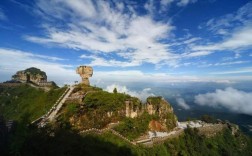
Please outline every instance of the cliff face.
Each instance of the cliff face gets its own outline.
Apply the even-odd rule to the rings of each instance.
[[[155,117],[156,119],[151,120],[150,124],[149,125],[149,129],[155,131],[165,131],[173,129],[177,124],[177,118],[173,111],[173,109],[171,105],[164,99],[161,97],[148,97],[147,100],[146,104],[139,106],[141,105],[136,105],[135,102],[129,100],[125,101],[126,109],[126,117],[134,118],[142,115],[145,111],[150,115],[156,116]]]
[[[149,114],[157,114],[161,117],[164,114],[169,113],[173,113],[173,109],[169,103],[161,97],[149,97],[148,99],[147,97],[147,102],[146,104],[147,110]]]
[[[47,77],[46,73],[42,71],[39,69],[33,67],[31,68],[27,68],[29,69],[19,71],[14,75],[12,77],[13,80],[15,80],[23,82],[33,82],[37,84],[38,83],[43,82],[47,82]]]

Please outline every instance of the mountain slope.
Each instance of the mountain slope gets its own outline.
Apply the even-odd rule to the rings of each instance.
[[[29,116],[29,120],[31,121],[39,117],[48,111],[51,107],[57,100],[59,98],[66,88],[64,87],[62,88],[52,89],[47,92],[41,89],[35,88],[30,86],[26,84],[20,84],[22,85],[14,86],[0,86],[0,114],[4,116],[6,119],[19,120],[22,116],[27,115]]]

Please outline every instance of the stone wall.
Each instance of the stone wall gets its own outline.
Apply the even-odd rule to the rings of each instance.
[[[9,87],[14,87],[19,86],[24,84],[21,83],[0,83],[0,86]]]
[[[225,124],[207,124],[202,127],[198,127],[199,133],[201,135],[203,135],[207,137],[211,137],[216,135],[216,134],[220,132],[225,128],[227,128],[227,125]]]

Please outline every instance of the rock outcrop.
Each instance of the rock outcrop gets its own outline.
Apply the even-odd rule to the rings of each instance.
[[[47,76],[45,72],[40,70],[40,69],[34,67],[30,67],[32,68],[29,68],[25,70],[17,71],[16,74],[12,76],[12,80],[21,82],[25,83],[30,82],[34,83],[40,86],[49,86],[53,84],[53,82],[48,82],[47,80]]]
[[[78,68],[77,66],[76,73],[80,75],[82,79],[82,84],[89,86],[90,85],[89,78],[90,77],[92,77],[93,73],[93,68],[90,66],[79,66]]]
[[[173,113],[173,109],[169,103],[164,99],[161,97],[148,97],[147,100],[146,104],[147,110],[149,114],[157,114],[161,116],[163,114],[169,113]]]
[[[139,100],[135,101],[137,100],[135,100],[129,99],[131,100],[126,100],[125,102],[126,108],[125,113],[126,111],[126,117],[134,118],[141,115],[143,112],[139,106],[141,104]]]
[[[146,103],[142,105],[137,104],[131,100],[126,100],[125,103],[126,107],[125,114],[126,112],[126,117],[134,118],[140,116],[145,112],[146,112],[151,115],[157,116],[158,118],[158,120],[152,120],[149,124],[149,128],[153,130],[155,130],[153,129],[165,131],[168,130],[168,131],[172,129],[177,126],[177,118],[173,111],[173,109],[171,105],[164,99],[161,97],[148,97]]]
[[[164,126],[159,122],[155,120],[151,120],[148,126],[150,131],[165,131],[166,130],[165,126]]]
[[[23,82],[30,82],[30,81],[35,83],[42,82],[47,82],[47,77],[46,73],[42,71],[39,69],[32,67],[30,68],[29,68],[25,70],[19,71],[14,75],[12,77],[13,80],[15,80]]]

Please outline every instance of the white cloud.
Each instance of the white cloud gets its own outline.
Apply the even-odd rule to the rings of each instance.
[[[216,77],[209,77],[190,75],[177,74],[157,73],[150,73],[144,72],[137,70],[117,70],[115,71],[95,71],[92,78],[91,79],[92,84],[99,86],[107,86],[107,84],[114,84],[112,83],[121,84],[135,84],[144,83],[153,85],[154,84],[162,84],[162,85],[174,83],[189,82],[204,82],[225,83],[231,83],[235,81],[244,78],[240,76],[237,78],[221,77],[222,76]],[[250,77],[244,77],[245,81],[246,79],[248,80],[252,78]]]
[[[145,62],[154,64],[158,64],[164,62],[167,64],[173,66],[169,62],[175,58],[176,54],[172,53],[167,44],[159,42],[160,39],[167,38],[174,27],[167,22],[156,21],[149,15],[138,15],[131,5],[122,4],[115,8],[107,1],[83,1],[77,0],[73,2],[72,1],[62,0],[58,1],[54,0],[48,2],[38,1],[36,11],[44,20],[43,28],[45,29],[47,35],[42,37],[34,36],[24,36],[27,40],[38,43],[45,44],[49,43],[68,48],[80,50],[87,50],[93,53],[113,53],[130,61],[127,66],[133,66],[140,65]],[[65,25],[58,27],[52,23],[59,21],[64,21]],[[115,64],[121,65],[116,62]],[[94,62],[94,64],[100,64]]]
[[[0,81],[5,81],[11,78],[14,73],[19,70],[23,70],[30,67],[36,67],[46,72],[48,76],[48,80],[52,80],[61,85],[65,83],[72,83],[76,80],[80,80],[80,76],[75,73],[75,69],[77,65],[65,65],[54,60],[61,60],[61,58],[53,57],[52,56],[38,55],[28,52],[20,51],[20,50],[0,48],[0,68],[1,74]],[[163,84],[175,82],[211,82],[230,83],[229,78],[225,77],[203,77],[191,75],[176,74],[172,73],[171,74],[165,73],[152,73],[144,72],[137,70],[124,70],[106,71],[102,71],[94,69],[94,73],[92,78],[90,80],[92,85],[102,86],[106,86],[113,83],[122,84],[146,83],[153,84],[158,83]],[[241,79],[250,80],[252,77],[242,77],[240,76],[236,79],[231,79],[232,81]],[[243,73],[247,70],[252,71],[251,69],[244,69]]]
[[[196,37],[192,37],[194,38],[191,38],[182,42],[185,44],[189,44],[192,43],[201,39],[202,38]]]
[[[192,50],[202,50],[211,51],[228,50],[233,50],[245,48],[249,48],[252,47],[252,35],[249,34],[252,34],[252,26],[250,25],[247,26],[242,28],[234,32],[233,33],[230,37],[218,43],[207,45],[200,46],[196,46],[192,47]]]
[[[77,74],[75,74],[75,70],[73,70],[71,65],[65,65],[58,63],[55,62],[55,60],[61,60],[61,58],[54,57],[42,55],[35,55],[37,54],[22,51],[13,49],[10,49],[0,48],[0,65],[1,75],[4,75],[4,77],[9,77],[9,79],[11,79],[11,75],[13,75],[16,71],[23,70],[30,67],[36,67],[46,72],[48,77],[48,80],[52,80],[61,85],[65,83],[73,83],[74,81],[79,79]],[[1,79],[2,82],[5,79]]]
[[[83,59],[88,59],[92,60],[90,64],[87,65],[92,66],[99,66],[116,67],[127,67],[136,66],[140,65],[140,62],[136,61],[128,62],[130,61],[118,61],[114,59],[108,60],[109,59],[104,59],[104,58],[93,55],[88,56],[84,54],[79,57]]]
[[[93,78],[94,79],[99,80],[97,79],[105,80],[108,82],[115,82],[115,83],[119,82],[128,83],[145,82],[150,83],[150,82],[154,83],[156,82],[160,83],[177,82],[181,82],[192,81],[192,82],[196,81],[201,81],[203,80],[195,76],[186,76],[180,75],[179,77],[176,75],[171,75],[164,73],[145,73],[141,71],[135,70],[120,70],[118,71],[98,71],[94,73]]]
[[[203,45],[193,45],[190,47],[192,51],[211,51],[213,52],[227,50],[232,51],[236,50],[247,49],[252,47],[252,36],[249,34],[252,34],[252,9],[251,11],[252,3],[250,2],[249,2],[236,11],[236,12],[229,14],[216,18],[211,19],[203,26],[199,26],[200,28],[205,27],[211,31],[211,33],[214,33],[222,39]]]
[[[156,96],[152,93],[151,92],[151,88],[146,88],[141,91],[135,91],[129,90],[126,86],[122,86],[117,84],[113,84],[108,86],[104,89],[107,91],[112,93],[115,87],[119,93],[125,93],[135,97],[137,97],[143,102],[145,102],[147,98],[147,97],[152,96]]]
[[[252,67],[244,67],[246,68],[241,68],[233,70],[228,71],[216,72],[208,73],[211,74],[219,75],[234,74],[249,73],[252,73]]]
[[[162,8],[163,9],[172,3],[176,3],[177,6],[182,7],[189,5],[188,4],[197,2],[197,0],[161,0],[160,3],[160,4]]]
[[[190,3],[194,3],[198,1],[196,0],[179,0],[179,2],[177,2],[177,5],[180,6],[185,6],[189,4]]]
[[[185,101],[183,98],[177,98],[176,100],[178,105],[184,109],[186,110],[190,109],[190,107]]]
[[[218,89],[214,92],[212,93],[200,94],[196,96],[195,97],[195,103],[201,105],[205,106],[218,107],[222,107],[237,113],[242,113],[250,115],[252,115],[252,92],[247,92],[241,91],[230,87],[223,90]]]
[[[188,58],[192,57],[196,57],[205,56],[209,55],[213,53],[212,51],[194,51],[196,52],[184,53],[183,52],[182,57],[190,57]]]
[[[7,20],[7,17],[1,8],[0,9],[0,20]]]
[[[227,14],[226,15],[211,19],[206,23],[204,27],[207,27],[209,30],[218,34],[224,35],[228,34],[227,30],[231,29],[244,25],[249,22],[251,22],[252,12],[251,7],[252,9],[252,3],[250,2],[249,2],[237,10],[237,11],[233,13]]]
[[[250,61],[231,61],[229,62],[222,62],[218,63],[206,64],[201,65],[198,67],[203,67],[218,66],[223,66],[234,65],[248,63],[252,62]]]
[[[173,0],[161,0],[160,3],[161,5],[166,6],[172,3],[173,2],[175,1]]]

